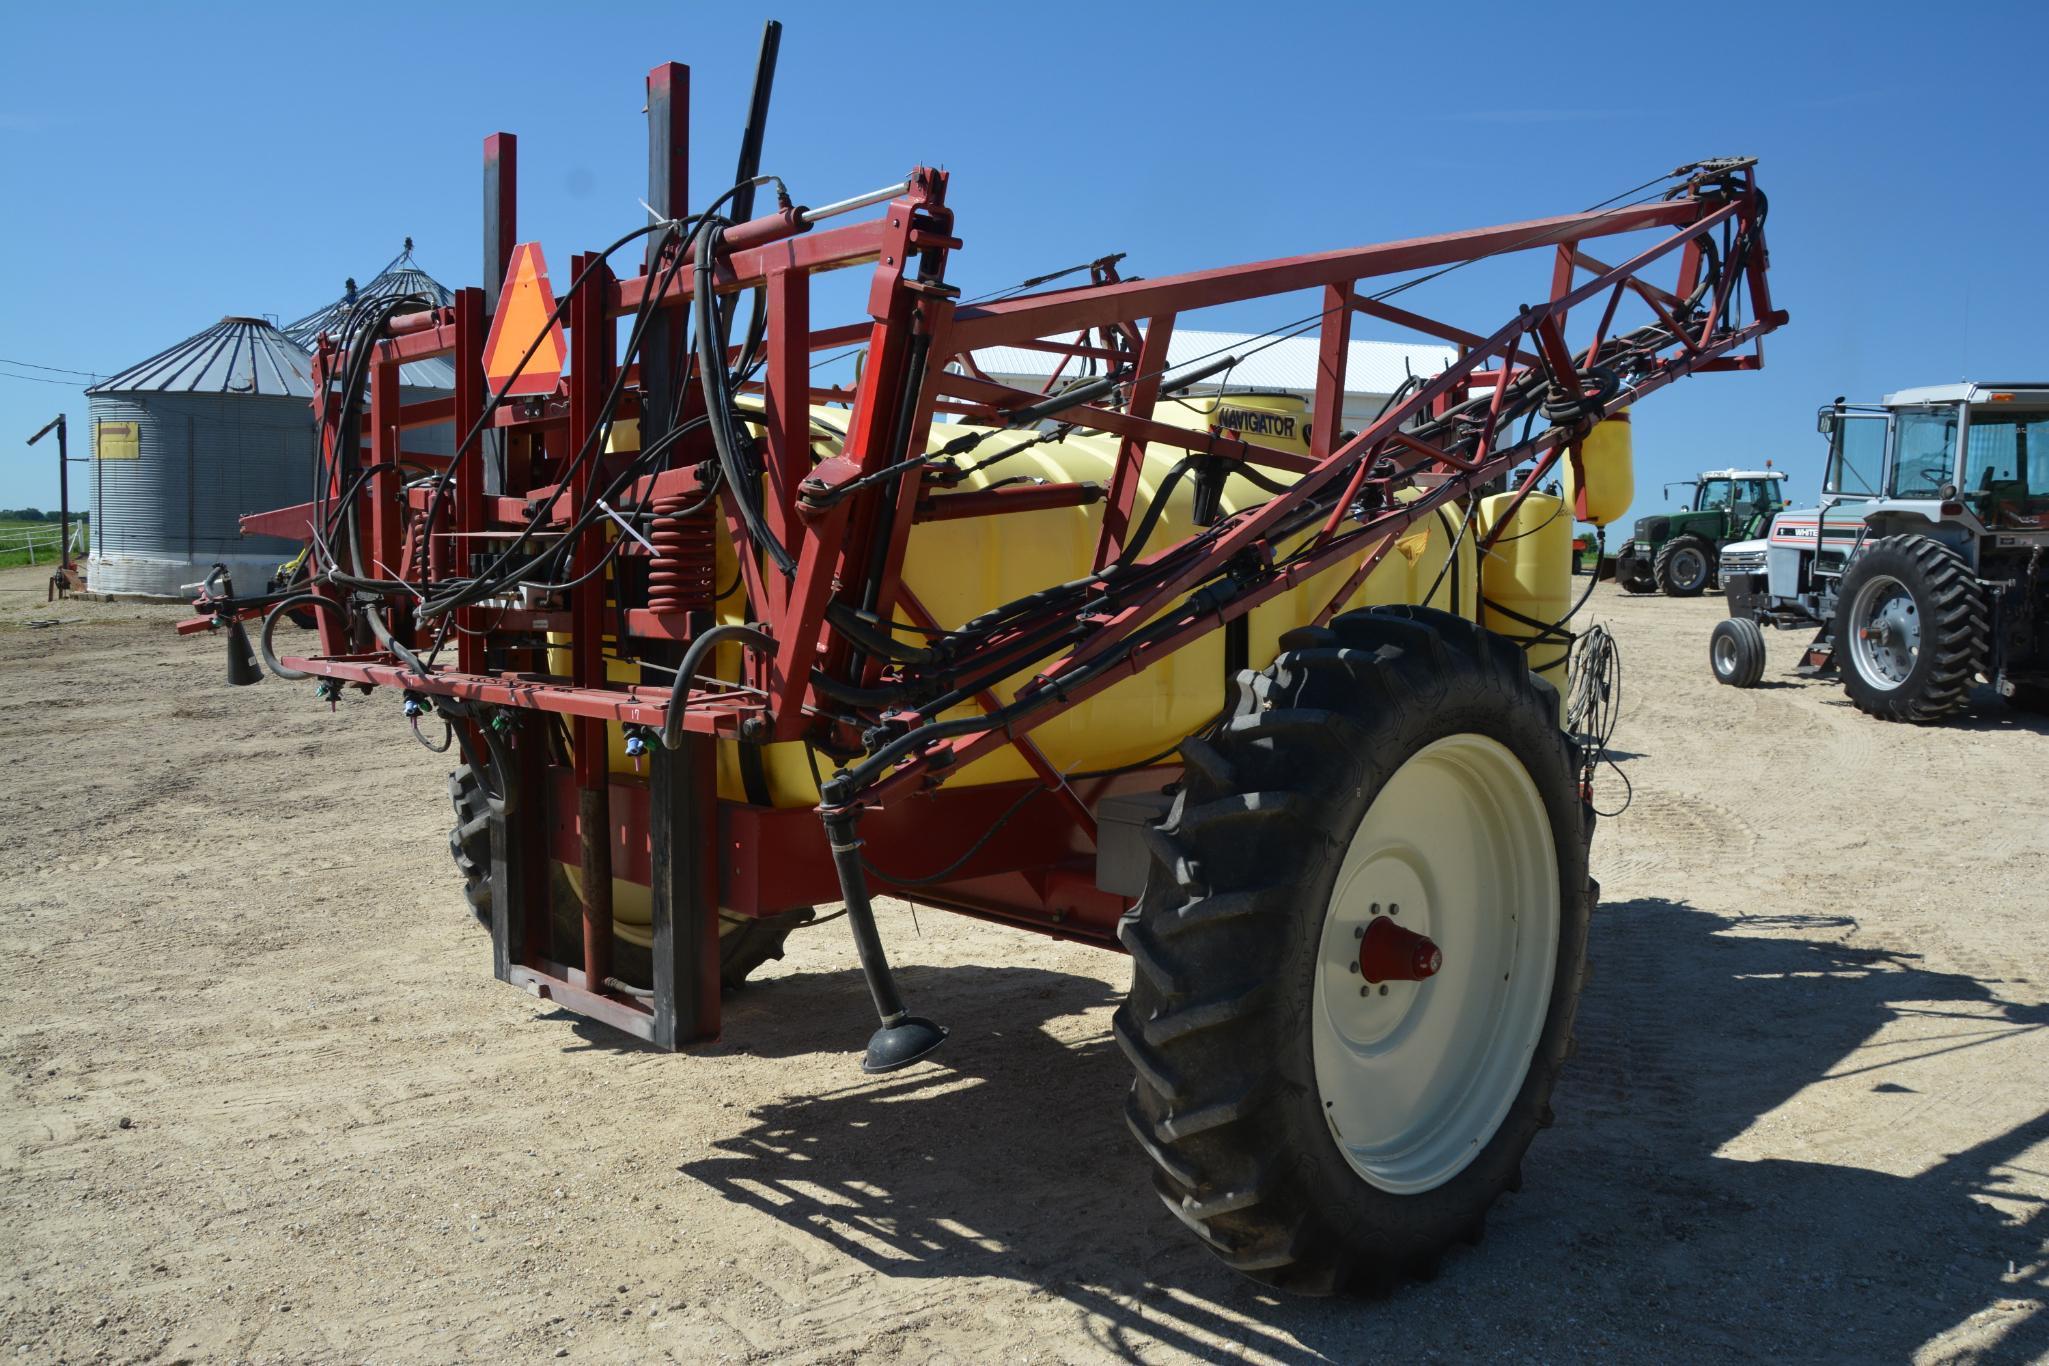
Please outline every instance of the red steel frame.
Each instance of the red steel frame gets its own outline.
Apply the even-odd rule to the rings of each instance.
[[[713,742],[811,741],[838,754],[862,748],[847,712],[895,739],[827,784],[827,809],[864,811],[863,838],[877,866],[930,867],[936,851],[965,848],[1035,783],[1058,797],[1029,803],[944,883],[906,892],[922,902],[1110,947],[1126,900],[1095,887],[1093,806],[1108,792],[1158,788],[1172,766],[1081,782],[1057,774],[1030,738],[1034,727],[1335,565],[1356,566],[1317,618],[1334,616],[1407,526],[1525,466],[1512,485],[1525,495],[1554,474],[1601,411],[1624,408],[1687,373],[1757,368],[1763,335],[1784,321],[1767,292],[1762,202],[1747,161],[1676,174],[1673,193],[1649,203],[1130,282],[1101,266],[1086,285],[963,305],[945,277],[956,239],[945,172],[921,166],[871,216],[826,226],[785,210],[730,227],[712,275],[720,295],[765,291],[763,513],[797,565],[787,578],[758,553],[727,486],[718,495],[755,618],[774,650],[748,653],[743,690],[697,689],[686,699],[680,750],[652,752],[646,777],[605,772],[607,722],[659,730],[670,717],[668,683],[616,684],[606,674],[604,637],[625,622],[617,653],[669,660],[710,618],[612,600],[616,578],[599,573],[560,602],[459,607],[453,661],[422,669],[351,642],[343,611],[321,612],[319,654],[283,662],[320,678],[433,699],[520,795],[499,825],[494,867],[499,975],[665,1045],[717,1032],[715,915],[766,916],[841,895],[816,812],[717,799],[711,784]],[[1257,467],[1293,484],[1180,545],[1155,548],[1142,565],[1175,565],[1143,591],[1090,620],[1026,615],[979,644],[990,667],[1039,666],[1016,715],[941,726],[907,707],[856,708],[821,693],[816,676],[873,689],[889,673],[826,620],[834,603],[931,625],[900,576],[918,522],[1102,500],[1098,571],[1122,551],[1133,528],[1138,474],[1148,443]],[[455,459],[454,495],[425,526],[431,499],[401,490],[400,466],[441,463],[403,450],[404,431],[451,419],[459,435],[484,419],[488,296],[466,288],[450,307],[396,317],[373,347],[357,501],[367,556],[397,577],[426,582],[468,572],[477,552],[527,524],[567,454],[590,437],[617,372],[616,321],[653,302],[663,339],[682,337],[695,285],[689,269],[612,278],[602,260],[576,258],[594,277],[570,304],[570,371],[551,400],[504,405]],[[1286,295],[1310,298],[1320,361],[1307,456],[1154,421],[1169,337],[1186,312]],[[1048,416],[1122,438],[1109,489],[1049,485],[955,494],[878,473],[926,451],[935,414],[994,427],[1046,396],[988,380],[973,353],[1004,345],[1125,371],[1123,390]],[[1515,252],[1538,252],[1551,262],[1549,295],[1489,332],[1470,330],[1397,306],[1361,283]],[[1457,344],[1460,357],[1353,435],[1338,431],[1354,313]],[[1555,392],[1587,393],[1593,361],[1632,300],[1668,334],[1585,416],[1511,443],[1493,420],[1512,383],[1541,373]],[[609,870],[656,887],[656,1003],[610,986]],[[668,63],[649,74],[652,186],[658,211],[680,218],[687,209],[687,69]],[[546,855],[588,871],[582,970],[546,957]],[[510,257],[517,143],[504,133],[487,141],[487,273]],[[701,431],[620,498],[629,509],[699,489],[709,441]],[[868,270],[867,319],[850,326],[812,327],[811,284],[824,271]],[[443,354],[456,363],[453,398],[407,405],[397,383],[402,363]],[[1416,436],[1415,426],[1492,386],[1494,398],[1465,448]],[[1009,745],[1037,775],[1023,785],[944,787],[965,764]],[[644,418],[643,441],[664,421],[658,365],[644,359],[616,415]],[[812,450],[811,407],[846,403],[844,449],[820,461]],[[814,356],[863,346],[859,381],[847,390],[813,384]],[[570,524],[615,464],[588,463],[552,510],[552,526]],[[1750,244],[1692,310],[1683,302],[1704,279],[1703,239]],[[385,602],[398,639],[423,652],[436,632],[399,593]],[[314,506],[247,518],[246,530],[305,535]],[[550,673],[534,633],[567,633],[569,673]],[[1616,266],[1588,254],[1588,244],[1635,233],[1637,241]],[[319,393],[349,358],[325,341],[314,362]],[[1062,623],[1076,628],[1056,651],[1033,653],[1032,636]],[[1320,513],[1307,544],[1279,554],[1306,508]],[[1567,345],[1568,319],[1598,309],[1591,339]],[[572,565],[594,566],[604,542],[585,533]],[[340,451],[338,419],[328,404],[323,449]],[[348,473],[334,465],[324,498],[341,497]],[[1658,265],[1673,270],[1669,290],[1645,278]],[[551,716],[569,727],[568,759]],[[986,715],[998,699],[973,689]]]

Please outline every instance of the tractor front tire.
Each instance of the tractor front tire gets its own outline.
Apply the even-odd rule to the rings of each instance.
[[[1552,687],[1532,675],[1514,644],[1446,612],[1399,606],[1348,613],[1322,628],[1291,631],[1269,669],[1241,674],[1235,714],[1213,739],[1183,742],[1184,780],[1167,816],[1148,833],[1154,859],[1144,894],[1118,931],[1134,962],[1133,986],[1112,1027],[1136,1074],[1126,1113],[1165,1205],[1229,1265],[1275,1288],[1317,1295],[1430,1275],[1453,1244],[1476,1241],[1493,1201],[1520,1185],[1523,1153],[1552,1116],[1549,1097],[1572,1044],[1593,892],[1586,858],[1590,827]],[[1393,970],[1370,944],[1404,953]]]
[[[1949,546],[1925,536],[1899,534],[1872,541],[1845,569],[1838,596],[1836,655],[1847,696],[1859,709],[1882,719],[1921,724],[1937,722],[1963,707],[1987,657],[1990,615],[1982,587],[1962,556]]]
[[[1653,576],[1660,590],[1669,597],[1695,597],[1703,593],[1715,577],[1715,548],[1703,537],[1687,534],[1669,539],[1658,551],[1653,564]]]
[[[1710,664],[1717,681],[1725,685],[1741,688],[1755,687],[1761,679],[1766,661],[1766,651],[1762,631],[1755,620],[1732,617],[1717,623],[1710,637]]]

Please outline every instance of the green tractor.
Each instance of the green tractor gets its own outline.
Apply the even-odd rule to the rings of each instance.
[[[1768,468],[1761,470],[1724,470],[1700,472],[1690,483],[1666,484],[1667,496],[1675,486],[1692,488],[1690,507],[1680,511],[1640,518],[1632,539],[1623,546],[1616,557],[1615,578],[1628,592],[1643,594],[1661,591],[1671,597],[1695,597],[1716,583],[1720,549],[1728,543],[1762,537],[1773,516],[1786,502],[1783,492],[1786,473]]]

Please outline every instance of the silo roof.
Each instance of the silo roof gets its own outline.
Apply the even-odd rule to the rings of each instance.
[[[314,350],[321,331],[337,332],[352,309],[365,298],[381,298],[407,294],[420,294],[431,300],[436,307],[452,304],[453,293],[421,269],[412,258],[413,242],[407,237],[401,252],[364,286],[357,287],[352,279],[342,296],[328,305],[282,328],[283,333],[307,352]]]
[[[306,354],[266,319],[231,315],[207,329],[86,389],[89,395],[122,392],[207,393],[312,398],[310,367]]]

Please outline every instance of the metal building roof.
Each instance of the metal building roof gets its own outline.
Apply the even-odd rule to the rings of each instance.
[[[129,392],[207,393],[312,398],[311,371],[305,353],[263,318],[228,316],[215,325],[87,389],[89,395]]]
[[[401,251],[366,285],[358,287],[353,278],[348,280],[343,294],[339,299],[283,327],[283,333],[309,353],[313,350],[321,331],[337,331],[353,308],[362,300],[414,293],[426,296],[438,307],[452,304],[453,293],[421,269],[412,258],[413,242],[408,236]]]
[[[1176,367],[1238,351],[1243,358],[1237,367],[1196,388],[1199,392],[1227,383],[1230,387],[1275,388],[1314,394],[1318,362],[1318,340],[1313,334],[1279,340],[1253,334],[1176,328],[1169,345],[1169,365]],[[1410,374],[1432,377],[1456,359],[1456,349],[1447,345],[1359,340],[1350,342],[1345,383],[1348,394],[1388,395]],[[1043,377],[1052,374],[1061,358],[1046,352],[1007,347],[991,347],[974,352],[977,365],[991,375]],[[1072,376],[1076,369],[1071,361],[1066,373]]]

